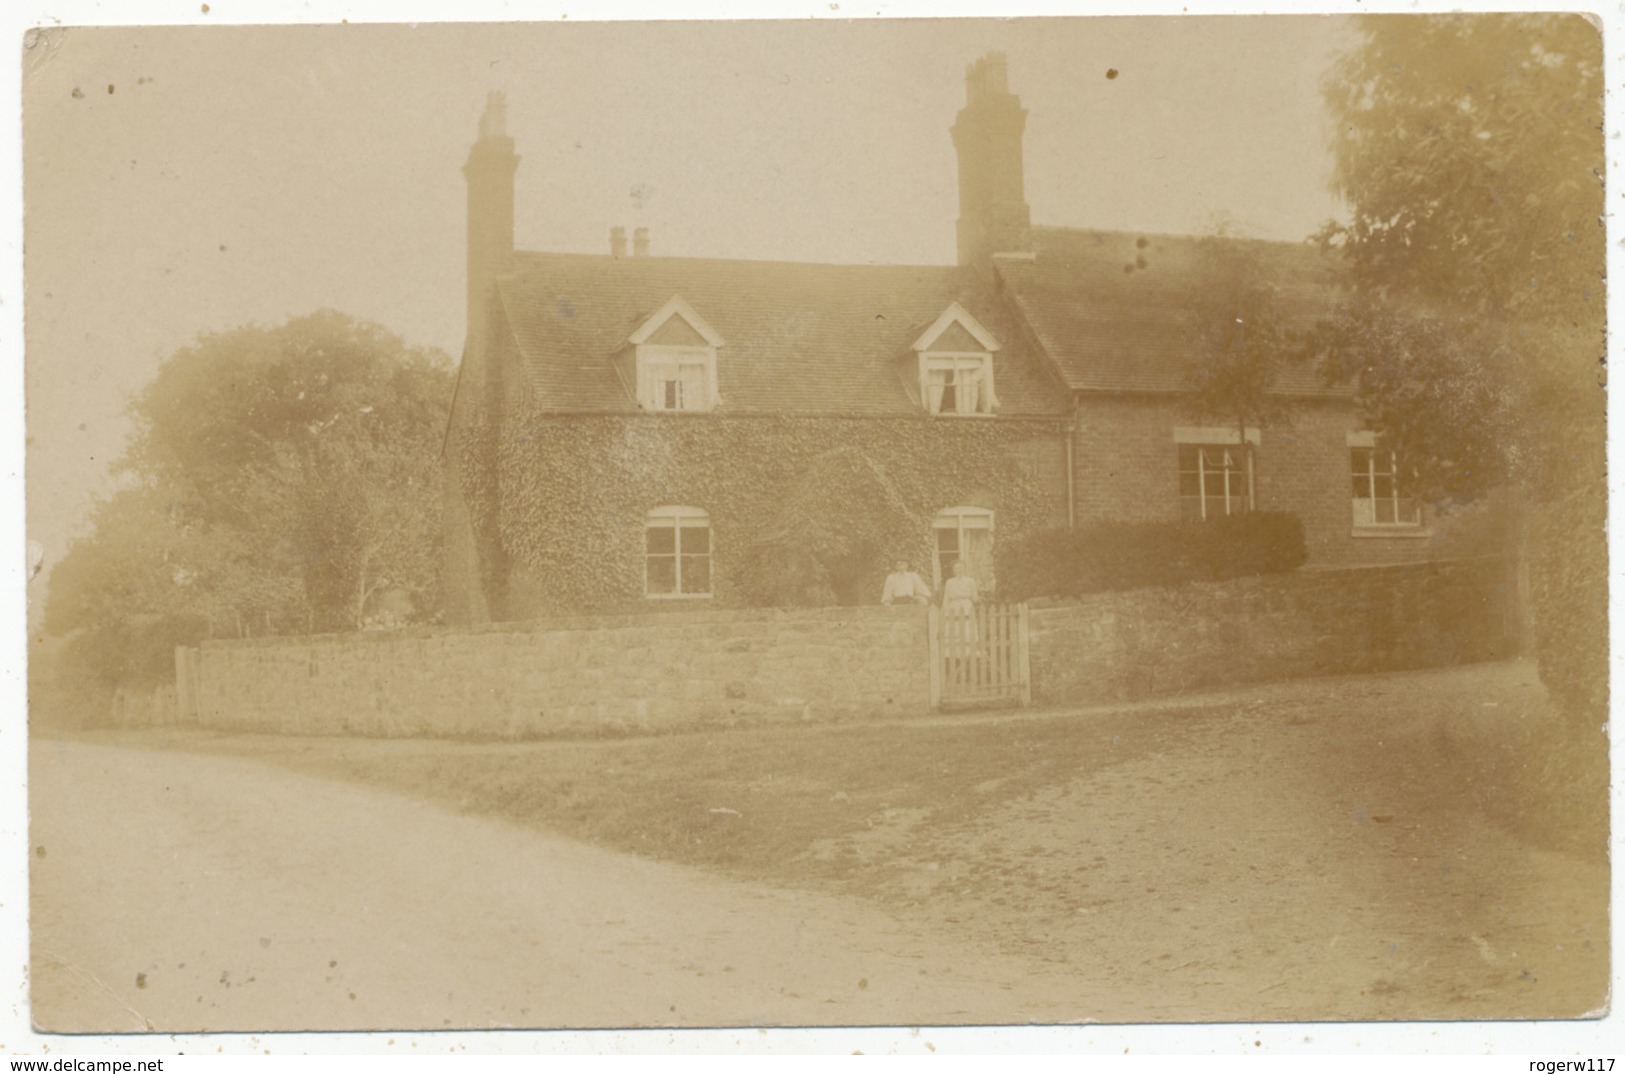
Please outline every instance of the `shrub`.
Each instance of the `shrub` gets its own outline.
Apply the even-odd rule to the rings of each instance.
[[[1292,570],[1306,561],[1303,527],[1297,516],[1278,512],[1256,512],[1201,522],[1145,523],[1097,522],[1072,530],[1050,530],[1023,540],[1001,542],[995,549],[1001,597],[1016,600],[1040,597],[1068,598],[1098,592],[1209,581]]]
[[[1543,506],[1529,530],[1526,546],[1531,605],[1529,614],[1533,647],[1541,679],[1573,728],[1592,733],[1608,718],[1608,552],[1606,543],[1607,501],[1603,487],[1581,488],[1561,499]]]

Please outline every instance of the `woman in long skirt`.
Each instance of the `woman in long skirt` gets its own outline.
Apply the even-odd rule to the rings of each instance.
[[[952,569],[952,577],[944,584],[942,600],[943,648],[944,655],[952,659],[963,660],[973,657],[978,649],[979,635],[974,609],[980,598],[976,579],[968,574],[963,560],[955,560]]]

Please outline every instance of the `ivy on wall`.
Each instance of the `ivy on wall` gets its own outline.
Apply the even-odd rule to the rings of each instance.
[[[654,507],[676,505],[705,509],[711,520],[713,605],[808,605],[877,600],[889,562],[907,557],[924,569],[931,551],[931,520],[945,507],[969,504],[994,510],[998,541],[1045,529],[1064,517],[1065,487],[1040,479],[1039,454],[1063,451],[1060,423],[912,418],[877,419],[782,415],[557,415],[519,411],[499,424],[475,413],[458,438],[456,461],[479,552],[480,577],[463,582],[484,586],[495,618],[509,619],[576,611],[647,607],[644,591],[645,517]]]
[[[930,551],[925,545],[931,524],[878,460],[859,446],[841,446],[813,458],[791,482],[769,517],[756,530],[756,540],[747,550],[741,570],[742,587],[751,603],[773,606],[866,602],[875,599],[890,563],[901,557],[917,562]]]

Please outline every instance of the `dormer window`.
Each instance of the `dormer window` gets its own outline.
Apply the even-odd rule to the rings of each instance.
[[[640,404],[646,409],[669,411],[703,411],[713,406],[710,385],[714,378],[714,353],[708,349],[648,347],[639,349]]]
[[[719,403],[717,384],[717,349],[724,344],[722,338],[680,297],[675,296],[641,325],[627,341],[635,348],[637,402],[642,409],[653,412],[703,412],[713,410]]]
[[[999,349],[998,343],[958,302],[951,304],[912,346],[918,357],[920,397],[928,412],[937,415],[991,415],[997,406],[994,384],[993,353]]]
[[[925,394],[927,409],[934,414],[983,414],[991,412],[991,361],[989,355],[944,354],[928,353],[922,357],[926,379]]]

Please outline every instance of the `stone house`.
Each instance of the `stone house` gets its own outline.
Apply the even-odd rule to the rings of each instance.
[[[448,615],[454,623],[508,620],[575,612],[794,602],[875,602],[888,562],[906,556],[934,582],[959,558],[994,591],[993,542],[1096,520],[1204,519],[1256,508],[1294,512],[1303,519],[1312,565],[1394,562],[1440,554],[1438,527],[1396,488],[1394,466],[1359,429],[1351,399],[1302,368],[1286,371],[1276,388],[1294,402],[1290,427],[1238,430],[1192,419],[1185,374],[1193,352],[1189,308],[1198,273],[1196,238],[1033,227],[1024,193],[1022,146],[1026,112],[1008,87],[1005,57],[991,53],[968,68],[966,102],[951,130],[959,164],[958,264],[949,266],[805,264],[652,256],[647,231],[614,229],[603,255],[536,253],[514,250],[515,148],[500,95],[491,96],[468,160],[468,334],[445,444]],[[1290,316],[1309,321],[1331,301],[1327,267],[1310,245],[1254,243]]]

